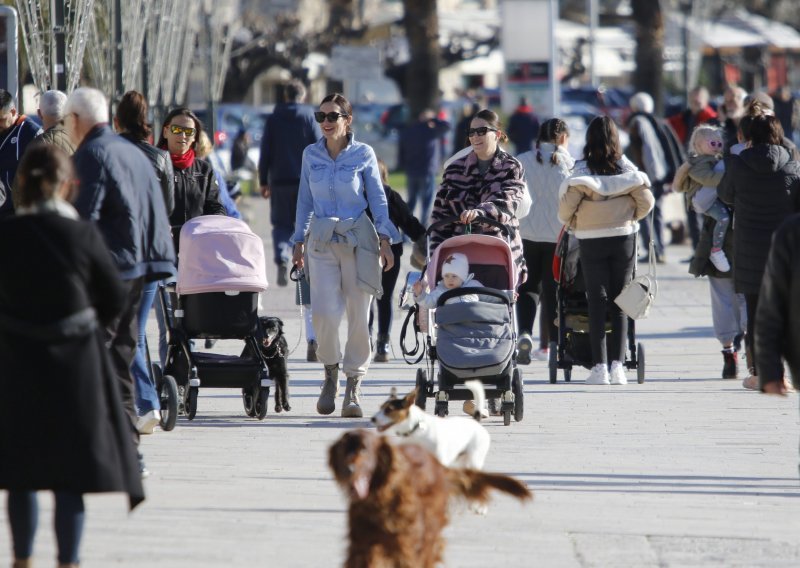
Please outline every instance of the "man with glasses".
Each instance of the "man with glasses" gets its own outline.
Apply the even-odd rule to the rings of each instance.
[[[79,192],[74,205],[81,217],[96,224],[104,238],[126,287],[127,296],[122,313],[104,330],[115,372],[118,378],[124,405],[132,424],[131,432],[138,446],[139,437],[136,425],[138,418],[135,407],[134,384],[130,369],[136,351],[138,332],[137,318],[144,282],[175,277],[175,257],[166,208],[158,180],[150,162],[132,143],[115,134],[109,126],[109,105],[101,91],[90,88],[78,88],[69,96],[65,108],[65,126],[77,148],[73,160],[79,184]],[[140,454],[140,467],[143,476],[148,475]]]
[[[14,210],[11,191],[18,166],[28,144],[36,137],[42,133],[41,128],[32,120],[23,115],[19,115],[12,95],[4,89],[0,89],[0,219],[13,214]]]

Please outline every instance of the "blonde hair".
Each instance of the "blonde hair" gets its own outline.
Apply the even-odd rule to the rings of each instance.
[[[692,133],[689,143],[689,154],[695,156],[704,154],[703,148],[701,146],[702,143],[716,138],[722,140],[722,131],[720,127],[707,124],[702,124],[697,126],[696,126]],[[720,154],[722,150],[720,147]]]
[[[207,132],[200,130],[197,138],[195,148],[196,155],[200,158],[204,158],[211,154],[213,147],[210,138],[206,133]]]

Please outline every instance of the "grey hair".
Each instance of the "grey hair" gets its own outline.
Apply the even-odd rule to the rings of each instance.
[[[67,95],[61,91],[55,90],[48,90],[41,94],[39,103],[39,107],[43,115],[52,118],[61,120],[64,116],[64,110],[67,100]]]
[[[652,114],[654,110],[654,100],[647,92],[638,92],[632,96],[629,102],[631,110],[635,112],[641,112],[649,114]]]
[[[109,111],[108,102],[104,94],[100,91],[96,89],[87,87],[82,87],[75,90],[69,95],[64,110],[65,114],[75,113],[83,120],[90,124],[109,123]]]

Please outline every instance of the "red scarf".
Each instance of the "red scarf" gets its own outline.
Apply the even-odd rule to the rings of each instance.
[[[195,160],[195,150],[191,147],[187,152],[181,155],[175,154],[170,153],[170,155],[174,168],[178,170],[184,170],[192,166]]]

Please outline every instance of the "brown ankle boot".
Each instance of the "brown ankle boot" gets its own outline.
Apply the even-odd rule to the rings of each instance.
[[[12,568],[32,568],[33,565],[31,557],[26,559],[16,559],[13,561]]]

